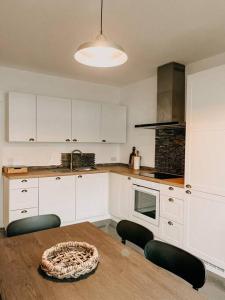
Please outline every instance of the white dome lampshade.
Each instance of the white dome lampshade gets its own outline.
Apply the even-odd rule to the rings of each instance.
[[[74,59],[80,63],[86,65],[94,67],[113,67],[118,66],[123,64],[127,61],[128,57],[123,48],[112,42],[106,39],[103,33],[102,27],[103,11],[103,0],[101,0],[101,19],[100,34],[96,38],[96,40],[92,42],[88,42],[81,44],[74,55]]]
[[[88,66],[97,67],[113,67],[118,66],[123,64],[127,61],[128,57],[123,48],[110,41],[105,38],[103,34],[99,34],[94,42],[88,42],[81,44],[74,55],[74,57],[78,62]]]

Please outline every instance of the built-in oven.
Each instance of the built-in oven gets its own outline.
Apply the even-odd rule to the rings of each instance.
[[[136,184],[133,184],[133,193],[132,214],[133,216],[142,220],[153,224],[154,225],[159,226],[159,224],[160,194],[159,190],[157,190],[147,187]]]

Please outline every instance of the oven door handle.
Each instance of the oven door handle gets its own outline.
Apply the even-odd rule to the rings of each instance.
[[[142,191],[142,192],[151,193],[155,195],[159,195],[159,190],[153,189],[155,188],[150,188],[148,187],[135,184],[133,184],[133,190]]]

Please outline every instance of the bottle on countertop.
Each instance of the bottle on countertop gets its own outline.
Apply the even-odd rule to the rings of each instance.
[[[136,147],[133,146],[132,148],[132,152],[129,157],[129,162],[128,167],[132,169],[133,169],[134,163],[134,158],[136,155]]]
[[[140,169],[140,162],[141,158],[138,150],[136,154],[134,157],[134,164],[133,169],[138,170]]]

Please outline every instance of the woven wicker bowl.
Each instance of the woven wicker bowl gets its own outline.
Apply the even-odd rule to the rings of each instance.
[[[49,276],[59,279],[76,279],[93,271],[97,267],[99,260],[99,255],[96,247],[85,242],[73,242],[72,241],[68,242],[60,243],[48,249],[44,252],[42,256],[41,269]]]

